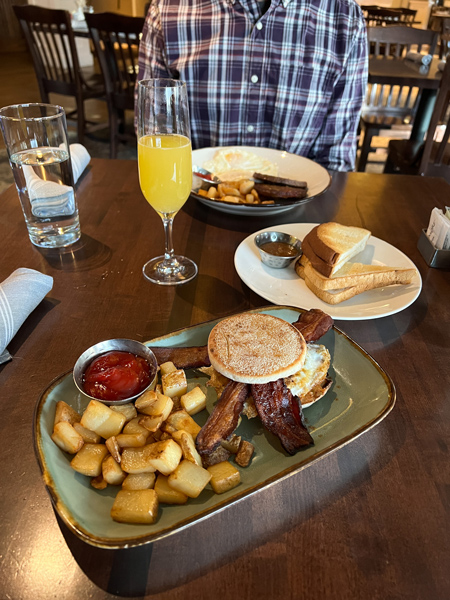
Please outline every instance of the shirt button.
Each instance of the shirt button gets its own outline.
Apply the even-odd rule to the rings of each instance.
[[[256,25],[256,27],[259,31],[260,30],[263,28],[263,24],[260,22],[259,21]]]
[[[247,131],[250,132],[250,133],[254,131],[254,127],[253,125],[249,125],[247,128]]]
[[[251,82],[253,83],[257,83],[258,81],[258,76],[256,75],[252,75],[251,78]]]

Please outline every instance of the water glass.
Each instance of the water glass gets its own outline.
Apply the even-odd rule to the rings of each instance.
[[[65,112],[62,107],[48,104],[34,103],[9,106],[0,109],[0,124],[31,242],[37,246],[47,248],[65,247],[77,241],[81,235],[69,147]]]

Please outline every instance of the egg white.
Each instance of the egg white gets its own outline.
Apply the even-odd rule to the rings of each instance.
[[[327,376],[331,361],[330,353],[325,346],[318,344],[308,343],[306,353],[304,365],[301,370],[285,379],[285,383],[292,393],[301,399],[304,396],[313,388],[324,380]]]
[[[204,163],[203,167],[217,176],[223,181],[232,181],[242,179],[251,178],[254,172],[258,172],[278,176],[278,165],[262,157],[252,153],[237,149],[231,150],[221,150],[215,153],[214,158]]]

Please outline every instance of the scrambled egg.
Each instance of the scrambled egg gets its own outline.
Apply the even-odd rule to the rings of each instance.
[[[233,181],[251,178],[254,172],[263,173],[278,176],[278,165],[262,157],[255,154],[237,149],[231,149],[229,150],[221,150],[215,153],[214,158],[204,163],[203,167],[217,176],[223,181]]]
[[[301,398],[307,394],[310,390],[325,379],[327,375],[331,360],[329,352],[324,345],[308,343],[306,355],[304,364],[301,370],[285,379],[286,384],[293,394]]]

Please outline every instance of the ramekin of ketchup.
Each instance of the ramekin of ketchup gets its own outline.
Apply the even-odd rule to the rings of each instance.
[[[155,379],[157,364],[153,353],[145,345],[129,340],[111,340],[97,344],[81,355],[74,368],[74,379],[77,386],[84,394],[108,404],[121,403],[132,400],[144,392]]]

